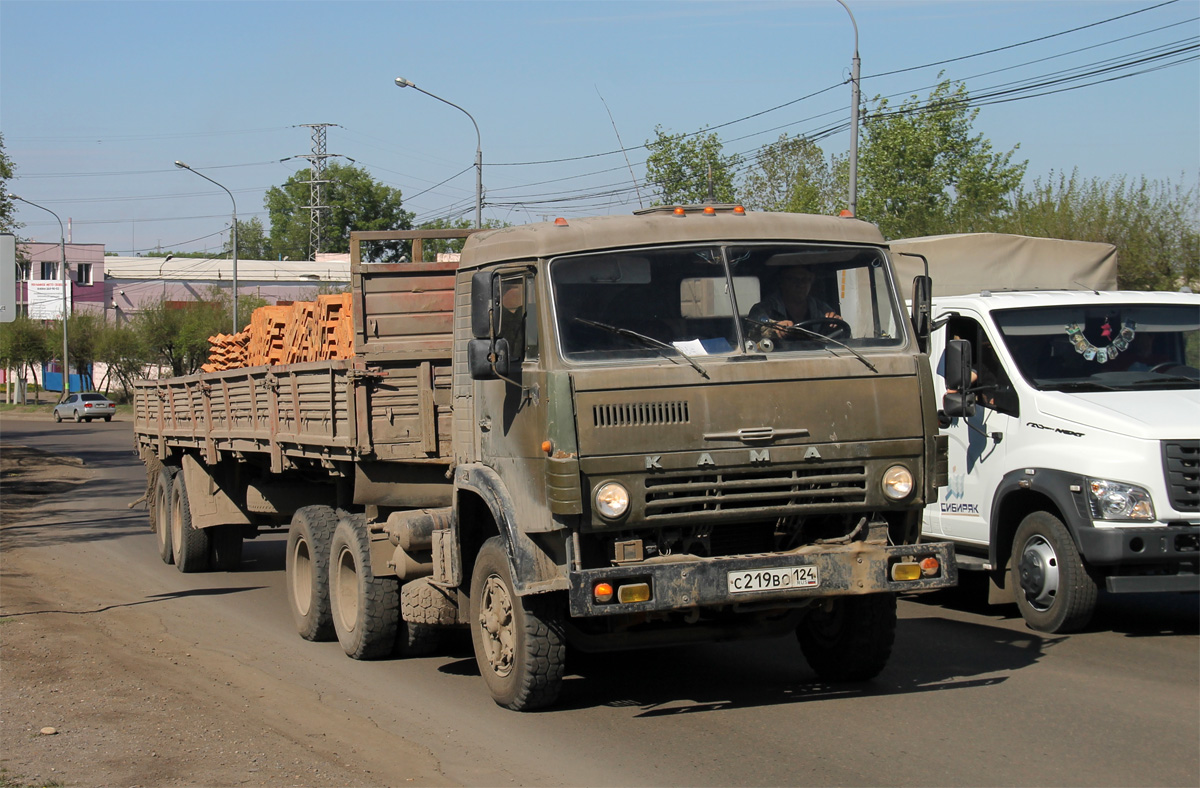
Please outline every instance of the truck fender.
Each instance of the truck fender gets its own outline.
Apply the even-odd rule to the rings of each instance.
[[[515,590],[519,596],[569,589],[566,568],[519,527],[516,507],[502,479],[494,469],[480,464],[459,465],[455,471],[455,491],[470,490],[487,506],[505,543]],[[456,530],[462,526],[457,516],[454,525]],[[550,537],[561,539],[562,532],[557,532]],[[461,542],[457,532],[454,540]]]
[[[187,491],[193,527],[200,529],[221,525],[249,525],[251,522],[245,511],[241,508],[200,461],[190,454],[185,454],[182,459],[182,470]]]
[[[1023,468],[1008,472],[1001,480],[993,498],[989,524],[989,555],[992,566],[1001,571],[1006,567],[1011,556],[1012,540],[1020,521],[1031,512],[1041,510],[1050,511],[1060,517],[1082,555],[1080,529],[1091,526],[1091,519],[1083,493],[1084,479],[1077,474],[1045,468]]]

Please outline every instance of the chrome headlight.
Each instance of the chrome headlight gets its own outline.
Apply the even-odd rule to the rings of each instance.
[[[901,465],[896,465],[889,468],[885,473],[882,480],[882,489],[885,496],[890,500],[899,501],[905,499],[912,493],[914,486],[913,476],[909,469]]]
[[[1088,498],[1093,520],[1116,520],[1155,521],[1155,514],[1150,494],[1143,487],[1101,479],[1087,479]]]
[[[606,519],[615,520],[625,515],[629,506],[629,494],[626,488],[619,483],[610,481],[602,484],[595,490],[594,497],[596,509]]]

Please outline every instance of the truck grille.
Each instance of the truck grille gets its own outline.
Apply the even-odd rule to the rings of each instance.
[[[754,510],[764,515],[780,516],[814,510],[835,511],[842,505],[858,505],[865,501],[867,480],[864,465],[839,467],[799,468],[790,470],[718,472],[682,477],[651,478],[646,480],[645,516],[648,521],[673,515]]]
[[[1163,459],[1165,478],[1169,500],[1173,508],[1179,511],[1200,511],[1200,441],[1167,441],[1163,443]]]
[[[594,427],[634,427],[679,424],[686,424],[690,420],[688,402],[684,401],[667,402],[622,403],[595,405],[593,409]]]

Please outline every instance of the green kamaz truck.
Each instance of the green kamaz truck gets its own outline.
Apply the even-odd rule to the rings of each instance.
[[[236,569],[244,539],[286,527],[287,596],[300,635],[307,640],[337,639],[354,659],[429,653],[447,627],[469,627],[480,672],[497,704],[522,711],[554,703],[564,676],[567,645],[591,652],[794,632],[811,669],[826,680],[869,680],[887,664],[896,630],[896,594],[942,589],[957,582],[951,545],[918,542],[921,512],[945,482],[945,442],[939,438],[932,375],[922,348],[928,336],[928,281],[918,281],[913,317],[903,310],[886,244],[874,225],[848,218],[748,212],[737,206],[662,207],[624,216],[567,219],[488,231],[360,232],[352,235],[353,359],[255,367],[138,383],[134,440],[146,466],[151,518],[162,559],[185,571]],[[459,260],[425,261],[430,238],[466,237]],[[403,242],[409,262],[371,262],[373,248]]]

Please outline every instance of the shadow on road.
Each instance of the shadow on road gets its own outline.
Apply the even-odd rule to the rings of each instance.
[[[108,605],[86,610],[51,609],[13,612],[0,615],[0,620],[47,614],[88,615],[106,612],[114,609],[125,608],[171,601],[177,599],[196,597],[219,596],[249,591],[260,590],[261,586],[235,587],[181,590],[174,592],[153,595],[136,601]]]

